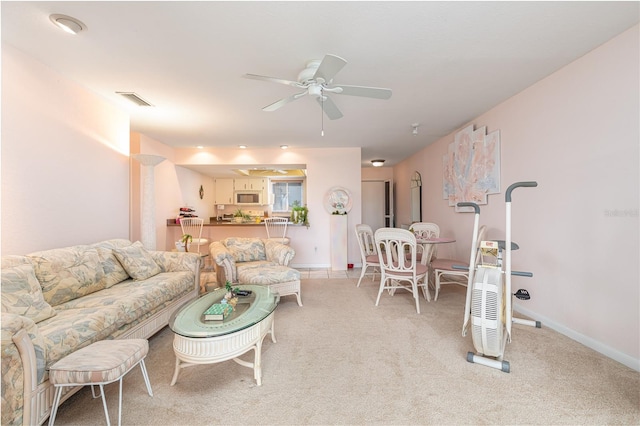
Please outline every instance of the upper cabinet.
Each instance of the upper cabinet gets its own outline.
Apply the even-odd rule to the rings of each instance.
[[[267,179],[263,178],[233,178],[234,184],[234,190],[237,191],[249,190],[252,191],[262,191],[266,189],[267,183]]]
[[[215,178],[215,204],[233,204],[234,194],[234,179],[230,178]]]

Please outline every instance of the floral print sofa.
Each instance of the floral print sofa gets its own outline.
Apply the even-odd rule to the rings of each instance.
[[[180,306],[198,295],[201,257],[196,253],[147,251],[140,242],[133,243],[125,239],[113,239],[90,245],[83,245],[42,251],[23,256],[2,256],[1,336],[2,340],[1,379],[2,392],[1,421],[2,425],[43,423],[50,413],[54,392],[49,380],[47,367],[69,354],[94,342],[109,339],[148,338],[167,325],[170,315]]]
[[[216,272],[217,279],[219,283],[229,282],[233,283],[267,285],[282,296],[289,295],[296,295],[298,305],[302,306],[300,284],[300,275],[299,271],[288,266],[295,255],[295,250],[289,246],[273,240],[257,238],[251,238],[229,237],[221,241],[216,241],[210,244],[209,250]]]

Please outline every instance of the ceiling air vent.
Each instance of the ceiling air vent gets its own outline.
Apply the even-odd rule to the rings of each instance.
[[[115,92],[118,94],[126,98],[132,102],[139,106],[153,106],[153,105],[143,99],[137,94],[133,92]]]

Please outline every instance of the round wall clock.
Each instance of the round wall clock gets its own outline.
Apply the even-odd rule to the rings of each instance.
[[[332,187],[326,194],[324,200],[324,205],[327,212],[331,214],[344,214],[350,211],[352,206],[352,197],[350,192],[346,188],[340,187]]]

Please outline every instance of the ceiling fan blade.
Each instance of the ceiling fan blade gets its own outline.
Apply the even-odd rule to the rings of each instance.
[[[312,79],[318,80],[318,78],[323,78],[325,83],[330,83],[334,77],[347,63],[347,61],[335,55],[327,54],[323,59],[315,73]]]
[[[363,86],[343,85],[339,85],[331,90],[334,93],[345,95],[367,97],[371,98],[384,99],[389,99],[392,94],[392,90],[385,88],[367,87]],[[343,91],[336,90],[341,88]]]
[[[252,74],[244,74],[243,76],[244,78],[260,80],[264,81],[268,81],[277,83],[282,84],[298,87],[300,86],[300,83],[294,81],[264,76]]]
[[[328,96],[324,96],[324,101],[322,97],[317,97],[316,99],[318,103],[321,107],[329,119],[334,120],[343,117],[343,115],[333,101]]]
[[[288,97],[281,99],[261,109],[268,112],[274,111],[289,103],[298,99],[306,94],[308,92],[304,92],[298,93]]]

